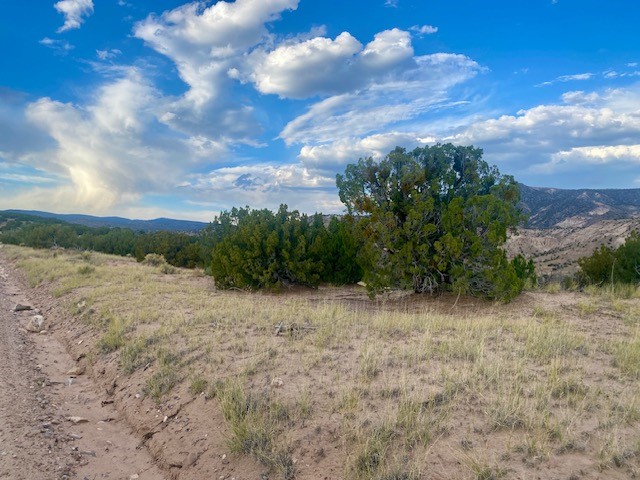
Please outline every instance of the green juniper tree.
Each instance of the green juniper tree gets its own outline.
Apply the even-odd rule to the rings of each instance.
[[[389,286],[411,288],[416,292],[432,292],[448,290],[508,301],[521,292],[524,282],[502,248],[509,229],[514,229],[524,217],[516,206],[519,199],[518,186],[511,176],[504,176],[482,159],[482,149],[445,144],[415,149],[410,152],[398,147],[378,162],[369,157],[347,166],[345,174],[336,176],[341,201],[347,206],[348,215],[359,215],[363,245],[358,257],[364,271],[364,280],[372,295]]]

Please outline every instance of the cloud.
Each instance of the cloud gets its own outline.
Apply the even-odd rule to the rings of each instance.
[[[170,191],[194,158],[188,138],[176,135],[157,122],[156,109],[162,97],[135,68],[130,68],[127,75],[102,85],[88,105],[79,106],[42,97],[26,107],[26,119],[55,142],[27,160],[30,166],[66,179],[65,184],[55,189],[43,189],[33,192],[34,198],[61,208],[82,204],[93,211],[99,212],[134,201],[146,193]]]
[[[260,132],[252,106],[240,100],[228,72],[232,71],[245,61],[244,54],[269,37],[266,24],[277,19],[283,11],[297,8],[298,0],[238,0],[232,3],[220,1],[208,7],[202,2],[191,3],[166,12],[159,16],[151,15],[134,26],[134,35],[143,40],[156,51],[172,60],[176,66],[180,77],[188,87],[186,92],[165,105],[166,109],[160,120],[172,127],[192,136],[203,136],[215,140],[246,142]]]
[[[426,25],[418,26],[420,25],[415,25],[411,27],[410,26],[410,30],[415,33],[419,36],[434,34],[438,32],[438,27],[435,27],[430,25]]]
[[[398,6],[399,0],[385,0],[385,4],[384,2],[385,7],[392,8],[397,8]]]
[[[542,183],[554,179],[550,176],[560,167],[571,170],[572,174],[562,177],[570,183],[599,186],[598,182],[612,173],[601,169],[621,168],[637,161],[637,141],[640,136],[640,84],[624,89],[612,89],[601,92],[567,92],[562,97],[565,104],[541,105],[509,115],[481,121],[460,129],[457,133],[443,137],[442,140],[460,144],[474,144],[483,148],[492,162],[499,163],[500,167],[525,180]]]
[[[548,81],[535,85],[536,87],[547,86],[553,85],[555,83],[560,82],[564,83],[572,81],[585,81],[591,79],[595,74],[588,72],[586,73],[575,74],[569,75],[562,75],[551,81]]]
[[[640,71],[634,71],[620,72],[613,70],[608,70],[604,72],[603,71],[603,76],[607,79],[621,78],[630,77],[635,77],[640,76]],[[629,64],[626,66],[628,66],[633,64]]]
[[[54,144],[50,137],[34,128],[27,120],[25,113],[25,109],[27,105],[26,95],[9,89],[0,87],[0,169],[10,162],[18,166],[22,162],[28,162],[29,156],[36,156],[46,149],[51,148]]]
[[[93,14],[94,10],[93,0],[62,0],[54,4],[54,8],[60,13],[64,15],[65,19],[64,24],[56,32],[61,33],[73,29],[79,29],[86,17],[87,17]]]
[[[53,39],[45,37],[39,41],[40,44],[52,49],[61,54],[65,55],[71,50],[75,47],[69,43],[69,42],[65,40],[61,40]]]
[[[363,138],[349,137],[327,144],[311,146],[307,145],[301,148],[298,158],[304,167],[311,171],[318,171],[331,176],[338,172],[342,172],[346,164],[355,162],[360,158],[368,157],[381,158],[397,146],[404,147],[410,149],[430,143],[435,143],[436,139],[432,137],[421,137],[418,133],[390,132],[371,135]]]
[[[571,104],[592,104],[598,101],[601,97],[595,92],[586,93],[583,91],[571,91],[569,92],[565,92],[561,97],[564,103]]]
[[[277,209],[280,203],[289,202],[291,207],[305,212],[341,212],[343,208],[335,193],[335,179],[315,173],[298,164],[279,165],[263,164],[255,164],[218,168],[204,174],[194,175],[181,186],[201,205],[216,210],[227,209],[231,205],[250,205],[264,208]]]
[[[55,183],[56,179],[49,177],[34,175],[28,175],[12,173],[0,173],[0,181],[2,180],[24,184],[24,183],[31,184],[40,184]]]
[[[118,49],[108,49],[104,50],[96,50],[96,54],[99,59],[104,61],[107,60],[111,60],[122,54],[122,51]]]
[[[381,132],[398,123],[412,120],[425,113],[442,107],[449,99],[450,89],[476,76],[482,69],[476,62],[463,55],[440,53],[413,58],[414,67],[398,71],[379,82],[357,91],[329,97],[310,106],[307,112],[290,121],[279,135],[289,145],[296,143],[312,144],[333,142],[347,136],[363,136]]]
[[[287,44],[280,46],[268,53],[256,56],[252,63],[253,72],[249,76],[260,92],[273,94],[290,98],[307,98],[312,96],[343,93],[367,86],[388,76],[396,69],[414,66],[410,35],[406,32],[396,29],[379,32],[364,48],[360,42],[347,32],[343,32],[334,39],[319,37],[293,44]]]
[[[565,151],[561,151],[553,154],[550,162],[541,166],[542,170],[555,170],[560,166],[575,163],[579,165],[589,164],[600,165],[623,162],[640,165],[640,144],[632,145],[606,145],[583,147],[575,147]]]

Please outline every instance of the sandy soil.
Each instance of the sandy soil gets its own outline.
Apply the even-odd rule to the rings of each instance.
[[[45,307],[29,300],[8,265],[0,263],[0,379],[0,477],[14,480],[85,479],[160,479],[164,478],[145,448],[138,448],[139,442],[106,397],[88,377],[80,373],[85,368],[83,359],[72,358],[57,338],[58,331],[55,318],[49,316]],[[39,334],[27,332],[24,328],[36,311],[12,312],[16,304],[29,305],[44,315],[47,322],[47,331]],[[81,417],[80,423],[73,423],[73,417]]]
[[[213,382],[245,374],[247,391],[280,401],[294,409],[303,392],[308,392],[312,409],[309,419],[292,422],[281,442],[290,446],[298,480],[354,478],[344,466],[354,458],[354,443],[363,442],[384,415],[392,415],[401,399],[425,399],[422,403],[434,416],[420,477],[380,476],[374,478],[463,478],[566,479],[593,480],[639,478],[640,440],[638,434],[637,379],[619,374],[605,345],[629,336],[632,328],[623,321],[624,301],[614,305],[578,292],[527,292],[508,306],[452,295],[429,297],[393,292],[371,302],[360,287],[297,289],[281,294],[250,294],[216,291],[210,278],[185,273],[165,275],[135,264],[141,277],[127,282],[125,273],[133,261],[116,257],[95,264],[100,285],[78,287],[70,293],[55,293],[59,283],[46,281],[33,288],[20,287],[25,270],[14,272],[0,254],[0,267],[5,267],[0,292],[1,348],[9,366],[0,368],[0,451],[0,478],[132,478],[191,480],[275,480],[282,478],[252,456],[229,452],[230,429],[222,414],[219,397],[190,392],[189,383],[194,374]],[[180,382],[157,402],[144,393],[147,382],[159,369],[158,358],[144,362],[128,375],[119,362],[122,351],[100,352],[101,325],[81,320],[96,304],[81,310],[90,291],[120,282],[127,288],[116,294],[118,315],[143,314],[144,303],[159,307],[163,322],[179,319],[166,347],[180,357],[184,374]],[[365,318],[379,311],[442,315],[445,319],[435,322],[433,331],[360,330],[343,341],[316,348],[313,336],[273,335],[273,326],[282,319],[303,322],[306,310],[296,301],[293,309],[260,309],[294,300],[302,300],[315,308],[338,303]],[[510,386],[502,380],[517,372],[509,367],[521,358],[522,399],[536,424],[527,428],[498,429],[488,420],[490,407],[510,403],[496,401],[497,395],[510,396]],[[562,369],[559,375],[587,393],[555,398],[551,393],[545,411],[556,416],[564,439],[550,438],[533,406],[537,393],[546,387],[552,360]],[[572,336],[585,336],[584,346],[548,358],[525,355],[527,339],[556,344],[543,333],[563,335],[562,324]],[[11,314],[12,306],[31,300],[49,321],[49,334],[29,334],[20,330],[34,313]],[[373,378],[363,379],[361,370],[368,343],[379,359]],[[234,318],[223,302],[199,304],[198,292],[208,300],[224,298],[247,318]],[[445,394],[448,382],[455,382],[461,393],[448,405]],[[69,369],[86,364],[87,373],[69,381]],[[159,325],[139,321],[137,334],[147,333]],[[338,405],[350,393],[357,395],[355,407]],[[82,264],[78,253],[70,254],[73,273]],[[90,420],[75,426],[65,418],[76,415]],[[189,348],[192,338],[204,338],[212,341]],[[479,353],[464,342],[477,342],[479,337],[483,351]],[[483,319],[497,320],[496,328],[483,328]],[[197,321],[197,307],[208,312],[203,321]],[[446,346],[458,349],[461,356],[447,354]],[[394,462],[412,461],[400,452]],[[416,388],[416,394],[403,394],[404,387]],[[371,336],[387,332],[381,343]],[[414,356],[426,351],[435,352],[428,357]],[[176,290],[159,288],[163,285],[177,285]],[[618,420],[625,411],[629,421]],[[465,390],[467,380],[476,387]],[[207,358],[206,345],[213,346]],[[492,369],[494,359],[501,369]]]

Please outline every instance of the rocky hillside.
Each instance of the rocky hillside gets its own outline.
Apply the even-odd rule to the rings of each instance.
[[[526,186],[521,184],[521,207],[530,216],[526,226],[508,240],[507,249],[510,255],[522,254],[534,259],[539,275],[548,279],[558,279],[574,273],[578,270],[577,260],[589,255],[602,244],[614,247],[621,245],[632,230],[640,230],[640,189],[569,190]]]
[[[575,190],[535,187],[531,187],[520,184],[522,209],[529,215],[528,228],[577,227],[585,227],[604,220],[619,220],[640,217],[640,189],[607,189],[597,190],[587,189]]]

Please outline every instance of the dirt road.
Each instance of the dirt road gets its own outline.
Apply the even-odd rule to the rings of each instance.
[[[30,333],[25,329],[35,310],[12,311],[18,303],[37,309],[24,294],[18,281],[0,257],[0,478],[13,480],[88,479],[123,479],[160,480],[164,477],[145,448],[138,448],[139,442],[117,412],[105,401],[105,397],[83,372],[85,359],[72,359],[52,332],[57,320],[44,314],[47,330],[43,333]]]

